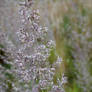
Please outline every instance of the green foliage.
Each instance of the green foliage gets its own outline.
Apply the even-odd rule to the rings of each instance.
[[[50,52],[50,56],[49,56],[48,60],[50,63],[51,64],[52,64],[57,60],[56,51],[53,47]]]
[[[12,92],[12,82],[8,81],[5,83],[9,86],[8,87],[6,91],[7,92]]]
[[[6,63],[4,59],[1,57],[5,57],[3,58],[7,59],[6,52],[4,50],[0,49],[0,63],[3,67],[7,69],[11,69],[11,64]],[[0,45],[2,48],[3,46],[4,45]]]
[[[14,81],[14,77],[12,73],[7,72],[7,70],[10,70],[12,66],[13,65],[9,64],[7,52],[6,54],[5,50],[3,50],[4,48],[4,46],[0,44],[0,64],[4,69],[2,74],[5,76],[5,79],[3,79],[0,77],[1,80],[4,81],[4,82],[7,86],[8,87],[4,89],[6,89],[6,92],[12,92],[12,87],[13,89],[12,85],[13,81]],[[2,58],[3,57],[5,58]]]
[[[11,64],[8,64],[3,61],[0,61],[0,63],[3,67],[7,69],[11,69]]]
[[[42,89],[44,90],[40,90],[40,92],[48,92],[48,90],[46,89]]]
[[[5,72],[5,76],[9,79],[14,80],[14,77],[11,73]]]
[[[70,19],[69,18],[66,14],[63,19],[63,26],[65,31],[67,31],[69,27],[70,21]]]
[[[80,89],[80,85],[75,82],[71,83],[74,84],[72,86],[68,86],[64,89],[66,89],[66,92],[83,92],[81,88]]]
[[[5,47],[1,44],[0,43],[0,48],[4,48]]]

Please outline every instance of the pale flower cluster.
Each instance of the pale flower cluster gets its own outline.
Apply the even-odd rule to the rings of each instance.
[[[44,27],[40,26],[39,15],[39,10],[36,10],[32,9],[32,5],[29,5],[28,3],[28,7],[24,2],[23,5],[20,6],[21,8],[19,12],[20,16],[20,21],[21,25],[18,31],[16,31],[16,32],[18,39],[19,46],[16,48],[17,47],[12,48],[10,46],[9,50],[11,54],[13,61],[13,69],[12,69],[15,74],[16,78],[17,78],[18,82],[12,84],[13,89],[12,87],[13,92],[39,92],[42,90],[48,90],[48,92],[64,92],[63,85],[66,81],[67,80],[66,77],[62,76],[61,75],[61,79],[56,79],[57,83],[58,84],[54,84],[53,80],[54,80],[55,73],[56,67],[55,69],[55,65],[60,64],[62,63],[62,59],[56,54],[57,60],[56,60],[52,63],[51,64],[48,58],[49,58],[51,54],[50,52],[54,49],[55,49],[55,45],[54,41],[50,40],[48,40],[47,35],[48,32],[47,27]],[[23,89],[23,85],[20,84],[22,83],[24,84],[24,88]],[[30,1],[30,4],[32,0],[27,0],[29,1],[27,3]],[[3,90],[2,92],[4,92]],[[11,52],[10,50],[11,49]]]

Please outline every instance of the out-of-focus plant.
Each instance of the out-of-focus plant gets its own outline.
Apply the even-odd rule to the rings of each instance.
[[[44,27],[40,26],[39,15],[39,10],[35,10],[33,7],[33,0],[25,0],[25,2],[20,2],[20,7],[19,12],[20,16],[19,21],[18,20],[20,27],[18,31],[17,29],[14,35],[17,35],[16,42],[16,46],[13,42],[9,37],[7,33],[7,31],[2,31],[2,34],[4,35],[0,35],[0,39],[5,47],[6,50],[0,49],[0,55],[1,53],[0,62],[0,68],[3,68],[0,70],[0,74],[3,76],[0,76],[0,91],[3,92],[64,92],[63,86],[67,81],[65,80],[67,80],[65,76],[62,72],[62,71],[58,73],[57,71],[60,66],[61,66],[62,60],[57,54],[56,52],[55,45],[54,41],[48,39],[47,35],[48,33],[47,27]],[[7,57],[9,57],[9,62],[4,55],[5,52],[8,56]],[[0,32],[1,34],[1,30]],[[0,46],[2,46],[1,44]],[[5,62],[6,60],[7,62]],[[7,52],[9,53],[6,53]],[[2,58],[3,57],[5,58]],[[11,64],[8,64],[9,63]],[[4,68],[6,69],[3,69]],[[4,81],[6,82],[3,82]]]
[[[48,1],[47,6],[48,12],[48,16],[50,24],[52,24],[52,30],[54,30],[54,35],[56,42],[57,52],[58,50],[59,55],[61,55],[64,61],[64,64],[63,73],[64,71],[68,78],[68,84],[65,86],[66,92],[91,92],[92,90],[91,83],[92,85],[92,76],[91,72],[92,54],[91,52],[92,48],[92,31],[91,33],[92,27],[91,28],[92,21],[91,23],[92,19],[92,8],[90,5],[92,2],[91,0],[86,1],[84,0],[50,0],[52,1]],[[62,67],[61,68],[62,70]]]
[[[12,65],[11,58],[12,60],[11,55],[9,52],[8,52],[3,43],[5,42],[2,40],[6,40],[2,38],[4,37],[4,35],[1,31],[0,34],[1,32],[0,37],[1,42],[0,45],[0,91],[3,92],[12,92],[12,87],[13,89],[12,85],[14,81],[14,78],[12,69]]]

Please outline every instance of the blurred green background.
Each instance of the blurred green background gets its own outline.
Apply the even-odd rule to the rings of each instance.
[[[63,63],[58,71],[63,71],[68,78],[68,83],[64,86],[66,91],[67,92],[92,92],[92,0],[45,0],[44,3],[38,1],[40,10],[41,14],[41,19],[45,21],[42,22],[46,21],[46,25],[47,25],[54,36],[55,42],[56,40],[56,45],[57,53],[62,57],[63,61]]]

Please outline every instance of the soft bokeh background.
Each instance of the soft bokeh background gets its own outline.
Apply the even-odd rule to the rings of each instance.
[[[41,13],[43,16],[44,21],[48,23],[46,24],[53,32],[54,37],[56,42],[57,51],[60,56],[62,57],[64,62],[60,69],[60,70],[64,70],[63,71],[68,78],[68,82],[65,86],[66,92],[92,92],[92,55],[92,18],[92,0],[49,0],[45,0],[43,4],[39,5],[42,9]]]
[[[66,74],[64,75],[68,77],[68,82],[64,87],[66,91],[67,92],[92,92],[92,0],[35,0],[35,4],[34,8],[39,8],[40,11],[41,21],[42,24],[48,27],[49,31],[49,38],[54,40],[56,41],[56,45],[57,53],[61,56],[63,60],[63,64],[59,67],[57,76],[58,76],[64,72]],[[18,0],[0,0],[0,32],[1,30],[6,31],[8,31],[8,34],[11,40],[14,40],[15,38],[14,34],[17,29],[19,26],[19,24],[17,22],[19,17],[18,14]],[[55,57],[53,54],[51,58]],[[9,91],[6,92],[10,92],[10,89]],[[16,44],[16,42],[13,43]],[[1,51],[0,53],[1,55]]]

